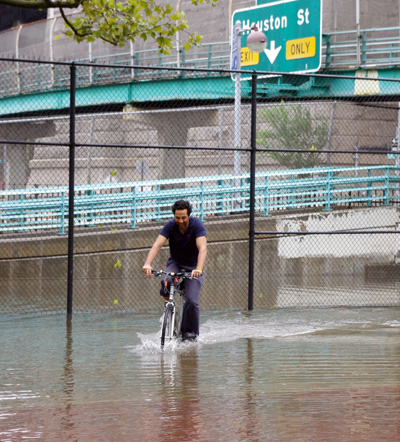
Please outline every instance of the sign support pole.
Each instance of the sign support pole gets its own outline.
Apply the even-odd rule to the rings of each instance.
[[[241,66],[241,35],[242,31],[241,26],[241,21],[236,21],[234,28],[234,34],[233,36],[236,40],[237,62],[235,77],[235,90],[234,113],[234,144],[235,148],[234,157],[234,176],[240,175],[241,171],[241,96],[241,76],[240,72]],[[234,206],[237,207],[240,205],[239,198],[239,193],[235,195],[235,202]],[[240,184],[239,178],[234,178],[234,185],[236,186]]]

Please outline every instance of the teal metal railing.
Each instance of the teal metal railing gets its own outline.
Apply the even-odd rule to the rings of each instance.
[[[230,41],[206,43],[187,52],[182,47],[178,50],[173,49],[170,56],[159,54],[157,49],[108,55],[91,58],[85,58],[74,61],[91,64],[88,66],[77,66],[77,86],[81,87],[91,85],[112,83],[154,78],[181,78],[187,76],[197,76],[196,72],[157,70],[152,71],[140,69],[140,67],[169,67],[223,69],[230,69]],[[400,64],[400,27],[387,27],[389,28],[369,29],[361,30],[359,34],[354,30],[328,33],[323,35],[322,56],[322,69],[329,70],[342,69],[346,70],[364,68],[394,67]],[[0,73],[0,96],[4,97],[24,93],[32,93],[59,89],[69,87],[69,70],[67,66],[55,64],[36,64],[29,67],[21,62],[16,62],[12,69]]]
[[[75,226],[123,225],[132,228],[137,228],[142,222],[159,221],[172,217],[170,208],[177,199],[188,199],[192,202],[195,214],[203,220],[210,216],[243,213],[249,210],[250,192],[249,173],[237,176],[231,175],[198,177],[167,180],[146,181],[76,186],[74,201],[75,210],[74,217]],[[347,207],[351,205],[360,205],[365,206],[398,204],[400,200],[400,167],[385,165],[379,166],[354,168],[350,167],[332,167],[313,169],[261,172],[256,173],[255,198],[255,211],[262,216],[269,216],[273,212],[279,210],[305,210],[311,208],[330,210],[335,207]],[[68,221],[68,186],[22,189],[0,191],[0,232],[25,232],[49,229],[56,229],[59,234],[64,234]]]
[[[344,69],[390,67],[394,67],[400,63],[400,27],[389,27],[387,28],[374,28],[361,30],[358,35],[356,30],[348,31],[335,32],[323,35],[323,55],[324,61],[323,66],[327,69]]]

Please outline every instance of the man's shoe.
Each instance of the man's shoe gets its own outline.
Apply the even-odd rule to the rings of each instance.
[[[193,333],[183,333],[182,336],[182,341],[196,342],[197,341],[198,335],[197,335]]]

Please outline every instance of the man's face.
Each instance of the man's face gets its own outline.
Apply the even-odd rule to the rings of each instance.
[[[175,214],[174,215],[175,221],[181,230],[186,230],[189,224],[189,216],[187,212],[187,209],[182,209],[184,210],[175,210]]]

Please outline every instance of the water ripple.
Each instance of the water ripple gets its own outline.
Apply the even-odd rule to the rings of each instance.
[[[0,322],[0,345],[2,349],[0,364],[0,440],[6,442],[36,439],[43,441],[88,442],[132,441],[255,442],[262,441],[285,442],[390,442],[399,441],[400,392],[399,309],[305,309],[301,310],[271,310],[252,312],[221,312],[202,314],[201,333],[198,343],[169,343],[161,352],[158,320],[150,315],[132,315],[99,318],[77,316],[68,328],[63,317],[27,319],[21,322]]]

